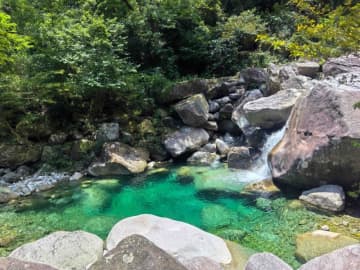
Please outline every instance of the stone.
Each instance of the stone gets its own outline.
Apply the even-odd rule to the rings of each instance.
[[[72,181],[78,181],[82,178],[83,178],[84,175],[83,174],[79,172],[75,172],[70,178],[69,180]]]
[[[241,195],[244,195],[254,197],[270,198],[280,194],[280,189],[273,183],[272,179],[266,179],[262,180],[247,184],[241,191]]]
[[[311,84],[311,79],[308,77],[300,75],[297,75],[292,77],[282,82],[280,86],[280,90],[297,89],[310,89]]]
[[[251,157],[250,153],[249,148],[245,147],[233,147],[229,149],[227,161],[228,161],[228,166],[229,168],[242,169],[247,169],[250,167],[251,163]]]
[[[215,113],[219,111],[220,110],[220,106],[218,102],[214,101],[209,101],[209,112],[211,113]]]
[[[35,263],[20,260],[12,258],[1,258],[0,256],[0,270],[58,270],[48,265]]]
[[[279,258],[276,256],[272,254],[267,252],[262,252],[264,253],[258,253],[251,256],[247,263],[245,267],[245,270],[292,270],[292,267],[291,267]]]
[[[61,144],[65,143],[65,142],[67,139],[68,135],[66,133],[62,132],[58,133],[50,135],[48,142],[51,144],[55,145],[56,144]]]
[[[13,199],[15,199],[19,197],[19,195],[7,187],[1,187],[0,185],[0,203],[4,203],[8,202]]]
[[[174,258],[158,247],[153,243],[141,235],[134,234],[121,240],[115,248],[107,252],[102,259],[97,262],[90,267],[89,270],[144,270],[142,269],[151,270],[187,270],[184,266]]]
[[[345,188],[349,187],[358,182],[360,173],[360,147],[353,147],[355,143],[360,143],[360,110],[353,110],[353,104],[360,99],[360,90],[348,86],[322,82],[315,85],[308,94],[300,98],[294,107],[288,121],[287,128],[283,137],[269,155],[269,160],[271,164],[273,177],[278,182],[305,189],[327,184],[337,184]]]
[[[358,53],[354,53],[356,54],[351,54],[346,56],[342,56],[337,58],[331,58],[327,60],[323,66],[323,72],[325,76],[334,76],[343,73],[353,72],[356,73],[360,73],[360,54]]]
[[[206,122],[203,126],[202,124],[202,128],[203,128],[207,130],[213,131],[217,131],[218,129],[218,127],[217,122],[213,121],[210,121]]]
[[[233,110],[234,110],[234,108],[232,104],[229,103],[225,105],[220,109],[219,114],[220,120],[229,119],[231,119]]]
[[[102,123],[96,133],[96,140],[100,142],[104,142],[115,141],[119,139],[120,129],[120,127],[118,123]]]
[[[224,270],[224,269],[220,264],[213,261],[209,258],[203,257],[196,257],[194,258],[184,262],[184,266],[185,266],[187,270]],[[166,268],[166,270],[168,269],[170,268]]]
[[[217,139],[215,140],[216,148],[222,157],[223,156],[227,156],[228,153],[230,149],[229,145],[227,143],[220,139]]]
[[[20,177],[21,178],[23,179],[24,177],[28,176],[32,173],[32,169],[29,167],[25,165],[21,165],[23,166],[18,167],[16,171],[16,175],[17,173]]]
[[[320,70],[320,66],[319,63],[310,61],[305,61],[307,62],[300,62],[295,64],[296,67],[299,75],[307,76],[308,77],[315,78],[318,74]]]
[[[251,126],[257,126],[264,129],[269,129],[279,127],[285,124],[290,114],[292,109],[299,97],[300,97],[306,93],[306,90],[292,89],[285,90],[279,91],[275,94],[268,97],[264,97],[247,103],[244,105],[243,110],[248,121]]]
[[[261,86],[266,84],[268,77],[268,75],[265,69],[259,68],[248,68],[246,69],[241,71],[241,73],[245,80],[248,89],[249,88],[260,88]]]
[[[342,187],[335,185],[325,185],[320,187],[308,190],[303,192],[299,199],[309,205],[313,207],[329,211],[335,212],[339,212],[343,210],[345,206],[345,195]]]
[[[209,143],[205,145],[199,150],[203,152],[216,153],[217,147],[216,149],[216,144],[214,143]]]
[[[356,270],[360,269],[360,246],[358,243],[357,245],[353,245],[342,248],[321,256],[320,256],[309,261],[305,264],[300,267],[299,270],[335,270],[334,266],[338,270]]]
[[[199,229],[193,226],[182,222],[147,214],[136,216],[124,219],[117,223],[110,232],[106,241],[107,250],[111,250],[116,247],[121,240],[133,234],[139,234],[151,241],[157,246],[177,259],[182,262],[198,257],[205,257],[210,258],[214,261],[221,264],[230,264],[232,260],[231,255],[224,241],[220,238]]]
[[[175,110],[178,114],[184,123],[185,124],[194,127],[198,127],[202,126],[207,123],[209,115],[208,116],[209,110],[209,106],[203,94],[199,94],[190,97],[178,103],[174,106]]]
[[[68,232],[62,231],[58,231],[31,243],[25,244],[14,250],[8,257],[35,263],[43,263],[55,268],[62,269],[82,270],[102,257],[103,249],[103,241],[98,236],[82,231]]]
[[[214,86],[210,88],[210,89],[208,93],[206,94],[207,98],[211,99],[215,99],[223,97],[228,95],[233,91],[231,90],[235,88],[242,87],[245,83],[245,82],[241,74],[239,73],[232,77],[227,77],[209,80],[208,81]]]
[[[248,124],[249,125],[244,113],[243,108],[246,103],[250,102],[263,97],[263,95],[260,90],[256,89],[256,90],[246,92],[243,99],[241,101],[235,108],[233,112],[231,120],[243,131],[247,128]]]
[[[267,71],[269,75],[267,79],[266,86],[267,84],[267,91],[265,96],[269,96],[274,94],[280,90],[280,87],[283,82],[287,80],[291,77],[295,77],[297,74],[296,75],[297,70],[291,65],[280,65],[270,64],[267,69]]]
[[[0,146],[0,167],[12,168],[16,168],[19,166],[30,163],[33,163],[37,161],[41,158],[42,148],[40,145],[34,144],[21,145],[19,144],[6,144],[2,143]]]
[[[356,239],[336,233],[322,230],[317,230],[317,231],[305,233],[297,236],[296,241],[296,256],[300,261],[305,262],[317,257],[333,251],[337,249],[347,246],[356,244],[360,243]]]
[[[116,142],[106,143],[103,145],[102,162],[96,162],[91,165],[88,170],[89,173],[94,176],[124,175],[135,174],[141,173],[145,171],[147,167],[147,162],[149,159],[149,154],[146,150],[139,148],[134,148],[122,143]]]
[[[229,96],[226,96],[215,100],[215,102],[217,102],[220,106],[220,107],[224,106],[229,103],[231,102],[231,100]]]
[[[194,153],[187,159],[187,161],[188,163],[194,165],[205,165],[203,166],[211,165],[217,161],[219,161],[220,157],[215,153],[206,152],[202,151],[198,151]]]
[[[199,128],[184,127],[179,130],[168,135],[165,140],[164,143],[166,149],[173,157],[177,157],[185,153],[192,152],[197,150],[208,142],[209,138],[209,134],[203,129]]]
[[[21,176],[15,172],[13,171],[11,171],[6,174],[2,176],[2,180],[6,182],[7,183],[14,183],[20,181]]]
[[[186,81],[175,84],[172,88],[166,89],[164,89],[163,93],[158,98],[161,103],[172,103],[197,94],[204,94],[208,92],[209,88],[209,84],[207,80],[201,79],[196,79],[194,80]]]

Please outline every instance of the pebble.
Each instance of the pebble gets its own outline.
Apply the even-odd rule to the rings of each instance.
[[[321,225],[321,230],[325,231],[329,231],[330,230],[328,225],[323,225],[322,227]]]

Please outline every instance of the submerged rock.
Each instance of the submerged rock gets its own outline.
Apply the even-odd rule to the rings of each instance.
[[[105,256],[89,268],[89,270],[140,270],[144,269],[149,270],[187,270],[184,266],[174,258],[158,247],[153,243],[143,236],[134,234],[121,240],[116,247],[105,254]]]
[[[347,236],[342,235],[338,233],[331,232],[319,230],[315,231],[306,233],[297,236],[296,243],[296,257],[300,260],[304,262],[308,261],[314,258],[333,251],[340,248],[347,246],[352,245],[359,243],[359,241]]]
[[[106,246],[108,250],[114,249],[120,241],[133,234],[139,234],[147,238],[160,248],[167,252],[182,262],[198,257],[206,257],[211,259],[218,263],[225,264],[230,264],[232,260],[231,255],[224,241],[220,238],[203,231],[191,225],[181,222],[161,217],[145,214],[124,219],[119,222],[114,226],[109,234],[106,242]]]
[[[164,142],[165,147],[170,154],[174,157],[177,157],[183,154],[188,152],[192,152],[198,149],[207,143],[209,139],[209,135],[204,129],[198,128],[183,127],[179,130],[167,136]]]
[[[184,123],[184,124],[195,127],[200,127],[206,124],[208,120],[209,116],[209,106],[206,99],[203,94],[199,94],[188,98],[180,102],[175,105],[175,109]]]
[[[0,256],[0,270],[57,270],[49,265],[34,263],[26,261],[22,261],[17,259],[11,258],[1,258]]]
[[[34,242],[23,245],[13,251],[8,257],[12,258],[29,261],[29,262],[46,264],[55,268],[61,269],[84,270],[89,265],[95,262],[102,257],[103,249],[103,241],[98,236],[82,231],[68,232],[60,231],[51,234]]]
[[[149,154],[146,150],[138,148],[134,148],[122,143],[116,142],[112,143],[105,143],[103,147],[102,162],[93,163],[88,170],[91,175],[96,176],[121,175],[135,174],[140,173],[145,171],[147,167],[147,162],[149,158]]]
[[[254,197],[258,197],[267,198],[275,196],[279,194],[280,194],[280,189],[276,186],[274,184],[271,178],[270,179],[266,179],[247,184],[241,191],[241,194],[244,195]]]
[[[283,138],[272,151],[269,158],[272,168],[273,177],[280,182],[302,188],[315,187],[324,184],[338,184],[344,187],[348,187],[358,182],[360,173],[360,148],[353,145],[360,142],[360,110],[355,110],[353,106],[356,100],[360,100],[360,90],[349,86],[326,83],[318,83],[309,93],[296,104],[288,121],[288,127]]]
[[[345,206],[345,195],[342,187],[334,185],[325,185],[320,187],[308,190],[303,192],[299,199],[314,207],[329,211],[338,212],[343,210]]]
[[[259,253],[252,255],[246,265],[245,270],[292,270],[292,268],[291,267],[276,256],[270,253],[266,252],[262,253]]]
[[[352,245],[341,249],[336,250],[332,252],[321,256],[311,260],[305,264],[300,267],[299,270],[334,270],[336,266],[336,270],[360,270],[360,245]]]

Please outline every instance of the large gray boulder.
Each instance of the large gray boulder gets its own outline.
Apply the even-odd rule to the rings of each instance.
[[[262,253],[258,253],[251,256],[248,261],[245,267],[245,270],[292,270],[292,267],[291,267],[286,263],[276,256],[270,253],[266,252]]]
[[[23,261],[17,259],[11,258],[1,258],[0,256],[0,270],[58,270],[50,266],[43,264],[34,263]]]
[[[202,146],[206,144],[209,140],[209,135],[204,129],[198,128],[184,127],[179,130],[168,135],[164,141],[164,145],[166,149],[173,157],[177,157],[183,154],[188,152],[192,152],[198,150]]]
[[[25,244],[14,250],[8,257],[35,263],[42,263],[61,270],[84,270],[89,265],[95,262],[102,257],[103,249],[103,241],[98,236],[82,231],[68,232],[62,231],[58,231],[31,243]]]
[[[187,270],[224,270],[224,269],[220,264],[215,262],[209,258],[203,257],[197,257],[195,258],[194,258],[185,262],[184,261],[184,266],[185,266]]]
[[[303,201],[311,206],[325,210],[329,211],[338,212],[343,210],[345,206],[345,195],[342,187],[335,185],[325,185],[320,187],[308,190],[303,192],[299,199]]]
[[[40,145],[34,144],[28,144],[24,145],[16,144],[0,144],[0,167],[6,167],[15,168],[24,164],[36,162],[41,158],[42,148]]]
[[[332,252],[318,257],[309,261],[305,264],[300,267],[299,270],[356,270],[360,270],[360,246],[359,244],[353,245],[345,247],[341,249],[336,250]]]
[[[151,270],[187,270],[184,266],[174,258],[158,247],[146,238],[140,235],[133,235],[129,236],[120,241],[116,247],[105,254],[105,256],[89,268],[89,270],[144,270],[142,269]]]
[[[184,123],[189,126],[198,127],[202,126],[207,123],[209,116],[209,106],[206,99],[203,94],[199,94],[188,98],[180,102],[175,105],[175,109],[178,114]]]
[[[355,53],[357,54],[351,54],[349,55],[336,58],[332,58],[328,59],[326,63],[323,66],[323,72],[325,76],[334,76],[338,74],[351,72],[356,73],[360,73],[360,53]]]
[[[103,145],[102,162],[96,162],[91,165],[88,170],[91,175],[95,176],[124,175],[135,174],[140,173],[145,171],[147,167],[147,162],[149,159],[149,154],[146,150],[139,148],[134,148],[122,143],[116,142],[111,143],[106,143]]]
[[[337,184],[344,187],[350,187],[359,182],[360,172],[360,148],[353,145],[360,142],[360,111],[353,108],[354,103],[360,99],[360,89],[340,84],[322,82],[315,85],[305,97],[301,97],[294,107],[288,121],[288,127],[282,139],[272,151],[269,157],[271,163],[273,178],[280,182],[302,188],[316,187],[325,184]]]
[[[274,94],[280,90],[281,86],[282,83],[287,80],[291,77],[295,77],[297,75],[297,71],[295,67],[292,65],[280,65],[270,64],[268,68],[267,67],[267,71],[269,75],[267,79],[266,86],[267,84],[267,91],[266,96],[269,96]]]
[[[289,89],[280,91],[275,94],[268,97],[265,97],[246,103],[243,108],[246,117],[250,125],[254,126],[258,126],[265,129],[275,128],[283,125],[287,120],[290,114],[292,109],[299,97],[301,97],[307,90],[293,89]]]
[[[188,224],[170,219],[158,217],[153,215],[145,214],[124,219],[115,225],[110,232],[106,241],[106,246],[108,250],[112,250],[118,245],[120,241],[133,234],[138,234],[143,236],[150,240],[157,246],[176,258],[181,262],[187,261],[197,257],[203,257],[210,258],[217,263],[226,264],[231,264],[232,258],[224,240],[214,235],[208,233]]]

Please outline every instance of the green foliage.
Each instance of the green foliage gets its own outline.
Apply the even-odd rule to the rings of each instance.
[[[301,0],[291,0],[290,3],[297,9],[296,24],[296,29],[289,39],[285,39],[277,35],[262,34],[258,35],[258,40],[265,44],[269,45],[275,50],[284,50],[289,52],[293,57],[297,57],[323,60],[329,57],[332,57],[351,52],[360,50],[360,22],[359,18],[360,10],[360,4],[347,0],[340,5],[335,1],[330,5]]]

